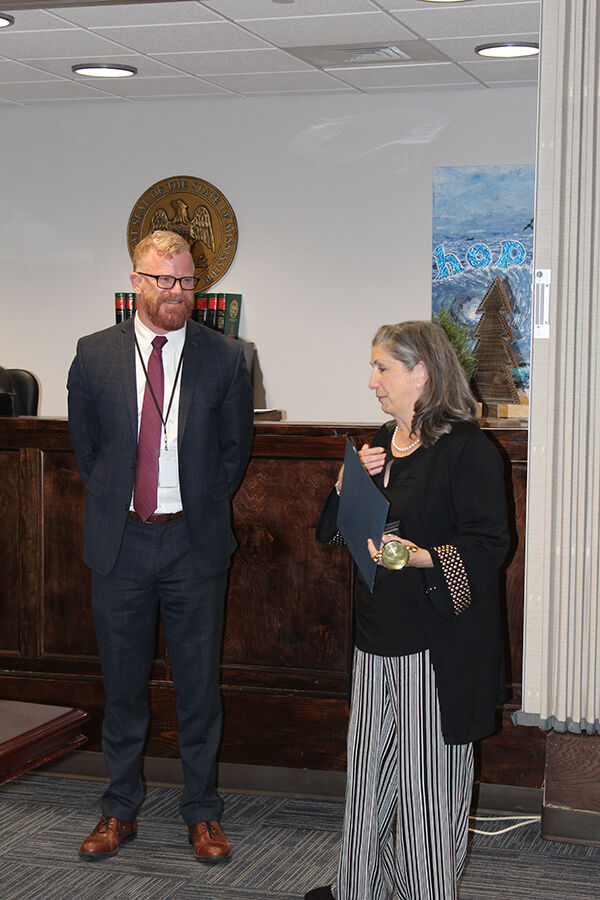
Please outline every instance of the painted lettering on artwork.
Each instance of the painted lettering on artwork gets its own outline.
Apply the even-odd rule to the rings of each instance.
[[[439,280],[457,275],[467,268],[485,268],[491,266],[507,269],[512,265],[519,265],[525,260],[526,249],[522,243],[513,239],[501,241],[499,255],[494,260],[494,254],[488,245],[481,242],[472,244],[467,251],[463,263],[456,253],[446,252],[443,244],[438,245],[433,251],[433,255],[437,268],[437,274],[433,280]]]

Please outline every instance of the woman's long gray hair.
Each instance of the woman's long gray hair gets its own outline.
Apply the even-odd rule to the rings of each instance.
[[[448,338],[441,326],[429,321],[408,321],[400,323],[380,326],[373,339],[372,346],[380,346],[391,356],[411,370],[422,360],[429,376],[425,383],[421,395],[415,404],[412,425],[412,433],[419,432],[423,446],[431,446],[442,434],[450,432],[452,421],[473,420],[477,406],[462,367]]]

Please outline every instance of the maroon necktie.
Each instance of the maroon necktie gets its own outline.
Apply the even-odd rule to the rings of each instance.
[[[152,342],[153,349],[150,356],[147,368],[147,377],[143,402],[138,443],[134,493],[134,509],[142,521],[146,521],[154,512],[157,506],[158,472],[158,461],[160,450],[164,388],[164,375],[162,359],[162,349],[167,340],[166,336],[156,336]],[[150,390],[150,384],[154,393],[154,399]]]

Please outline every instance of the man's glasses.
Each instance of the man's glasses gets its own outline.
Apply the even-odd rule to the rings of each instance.
[[[193,291],[197,286],[200,279],[196,276],[183,276],[179,278],[174,276],[165,274],[157,275],[142,272],[138,272],[137,274],[152,278],[156,281],[158,287],[167,290],[171,290],[178,281],[182,291]]]

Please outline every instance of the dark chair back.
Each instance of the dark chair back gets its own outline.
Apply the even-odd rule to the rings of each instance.
[[[16,399],[12,379],[5,368],[0,367],[0,416],[15,416]]]
[[[4,402],[0,406],[3,415],[23,415],[34,416],[38,415],[39,395],[39,385],[36,377],[31,371],[20,369],[6,369],[0,368],[0,392],[9,396],[3,397]],[[14,400],[10,401],[10,395],[14,396]]]
[[[5,391],[0,391],[0,416],[5,417],[14,417],[16,414],[16,397],[14,393]]]

